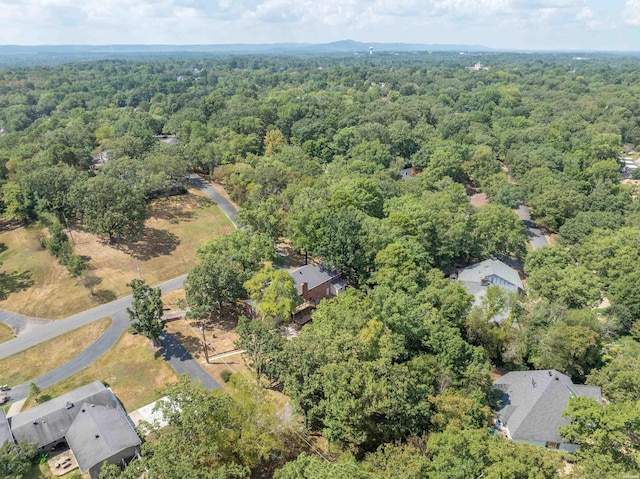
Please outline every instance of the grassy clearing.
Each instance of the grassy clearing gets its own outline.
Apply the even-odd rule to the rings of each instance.
[[[24,479],[50,479],[54,478],[67,479],[71,479],[74,477],[79,477],[76,475],[81,472],[77,469],[60,476],[54,476],[51,471],[50,467],[46,464],[41,464],[39,465],[34,465],[28,473],[21,477]]]
[[[189,351],[193,358],[199,361],[201,365],[221,386],[225,387],[226,383],[222,380],[221,373],[225,370],[255,378],[254,373],[246,366],[243,354],[236,354],[217,359],[213,359],[207,365],[202,348],[202,334],[199,328],[201,322],[184,319],[177,319],[167,322],[167,330]],[[238,337],[236,332],[237,320],[229,317],[222,323],[209,324],[205,331],[206,342],[214,349],[210,353],[210,357],[237,349],[234,344]],[[162,297],[164,305],[174,310],[178,310],[177,302],[184,297],[184,290],[180,289],[167,294]],[[269,389],[270,393],[282,409],[289,400],[287,396],[277,391]]]
[[[45,317],[61,310],[61,306],[67,301],[66,294],[75,287],[77,281],[71,278],[66,269],[42,247],[40,240],[45,234],[43,229],[21,227],[14,223],[2,221],[0,225],[0,259],[4,285],[3,290],[0,294],[0,308],[18,312],[37,317]]]
[[[138,276],[138,265],[144,279],[150,284],[155,284],[185,273],[194,265],[194,254],[197,247],[212,238],[230,232],[234,227],[216,205],[207,198],[192,192],[186,195],[156,200],[150,206],[144,239],[134,244],[122,244],[110,245],[107,240],[80,230],[72,230],[74,252],[88,259],[91,272],[101,279],[101,284],[96,287],[96,295],[92,297],[87,289],[81,286],[78,279],[70,277],[65,267],[58,264],[57,260],[41,247],[39,238],[45,233],[41,230],[27,229],[8,223],[0,224],[0,261],[4,263],[1,269],[10,277],[8,292],[4,297],[0,296],[0,308],[42,318],[62,318],[94,306],[97,300],[108,301],[130,293],[125,284]]]
[[[167,384],[177,381],[178,377],[175,372],[156,350],[152,346],[149,340],[139,335],[132,335],[125,332],[116,345],[95,362],[83,370],[55,385],[41,391],[41,397],[47,397],[53,398],[96,380],[102,380],[110,386],[123,404],[126,410],[130,412],[152,402],[161,397],[160,390]],[[23,410],[33,405],[32,398],[29,398]]]
[[[2,323],[0,323],[0,343],[13,339],[15,336],[12,329],[6,325]]]
[[[10,357],[0,360],[0,384],[16,385],[35,378],[62,365],[84,350],[104,333],[111,323],[111,318],[105,318],[35,346]]]

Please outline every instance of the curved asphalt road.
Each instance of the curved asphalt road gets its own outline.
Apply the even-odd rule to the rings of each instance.
[[[118,338],[126,327],[115,321],[115,316],[119,314],[126,314],[126,308],[130,306],[132,301],[132,296],[130,295],[114,301],[77,314],[61,320],[49,321],[40,327],[28,333],[21,335],[14,339],[0,344],[0,359],[16,354],[40,343],[54,338],[105,317],[113,317],[114,321],[104,334],[114,336]],[[187,275],[183,275],[158,285],[164,294],[165,293],[181,288]],[[4,322],[2,317],[0,321]],[[96,355],[93,360],[97,359]]]
[[[52,385],[80,371],[96,360],[114,345],[130,323],[126,308],[131,305],[132,297],[128,296],[77,314],[65,319],[53,321],[36,318],[30,318],[14,313],[0,310],[0,321],[10,326],[19,337],[0,344],[0,359],[10,356],[104,317],[112,317],[112,324],[97,340],[81,353],[65,364],[29,382],[35,382],[41,389]],[[172,336],[167,333],[160,338],[161,346],[160,351],[178,374],[189,374],[191,378],[197,380],[210,389],[220,388],[219,384],[210,376]],[[196,187],[202,189],[217,205],[236,227],[235,219],[236,209],[228,200],[197,175],[192,175],[188,178]],[[186,278],[186,274],[159,284],[163,294],[181,288]],[[11,402],[28,397],[28,382],[12,388],[9,394]]]
[[[537,224],[532,221],[529,211],[526,205],[520,204],[516,210],[517,215],[521,218],[527,230],[527,234],[530,240],[533,250],[549,245],[549,243],[543,232]]]
[[[206,181],[196,174],[192,174],[187,178],[195,187],[202,190],[223,212],[229,219],[236,228],[238,227],[235,219],[237,211],[236,207]]]
[[[51,320],[30,317],[7,311],[0,310],[0,321],[10,327],[17,336],[25,334],[50,322]]]

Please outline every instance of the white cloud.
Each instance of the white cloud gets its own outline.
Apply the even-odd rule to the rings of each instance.
[[[624,0],[538,0],[0,0],[0,43],[210,43],[300,41],[322,42],[348,38],[364,40],[439,43],[474,43],[513,48],[522,45],[529,47],[555,47],[558,42],[573,41],[587,44],[596,40],[586,30],[601,30],[616,20],[640,26],[640,0],[626,0],[622,19]]]
[[[640,25],[640,0],[627,0],[625,4],[624,14],[626,23],[636,26]]]

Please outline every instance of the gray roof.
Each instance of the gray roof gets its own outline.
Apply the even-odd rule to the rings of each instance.
[[[482,307],[483,299],[487,296],[488,286],[484,286],[478,283],[465,282],[461,282],[465,287],[468,293],[474,297],[474,300],[472,306],[477,307]],[[489,321],[499,324],[510,317],[511,312],[509,304],[506,304],[503,309],[496,313]]]
[[[112,391],[104,386],[100,381],[95,381],[89,384],[9,418],[9,422],[13,435],[18,442],[23,441],[36,442],[41,446],[45,446],[63,438],[79,411],[79,405],[85,402],[98,405],[102,405],[114,408],[118,407],[118,402]]]
[[[75,457],[81,470],[84,472],[123,451],[141,444],[140,439],[136,433],[133,425],[120,408],[115,408],[83,403],[76,417],[67,432],[66,437],[67,442]]]
[[[562,412],[566,409],[571,395],[588,397],[601,401],[601,391],[599,387],[592,386],[574,385],[569,377],[555,370],[542,370],[538,371],[516,371],[510,372],[498,379],[495,384],[496,388],[502,392],[501,408],[497,413],[496,418],[507,428],[512,439],[516,440],[550,442],[562,443],[566,442],[558,435],[558,428],[569,423],[568,419],[562,417]]]
[[[481,284],[483,279],[495,276],[509,283],[519,290],[524,290],[524,287],[517,271],[501,261],[493,259],[489,259],[479,263],[466,267],[458,272],[458,280],[464,283],[476,283]]]
[[[308,289],[312,289],[320,285],[331,281],[340,276],[340,272],[330,269],[325,265],[317,265],[309,264],[290,271],[289,273],[295,281],[297,289],[300,295],[302,292],[302,283],[307,283]]]
[[[5,442],[9,441],[10,442],[15,442],[9,426],[4,410],[0,408],[0,446],[2,446]]]

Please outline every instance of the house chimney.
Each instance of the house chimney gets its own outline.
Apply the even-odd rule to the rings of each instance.
[[[308,284],[307,282],[303,282],[301,285],[301,297],[302,295],[304,299],[308,299],[306,297],[308,293]]]

